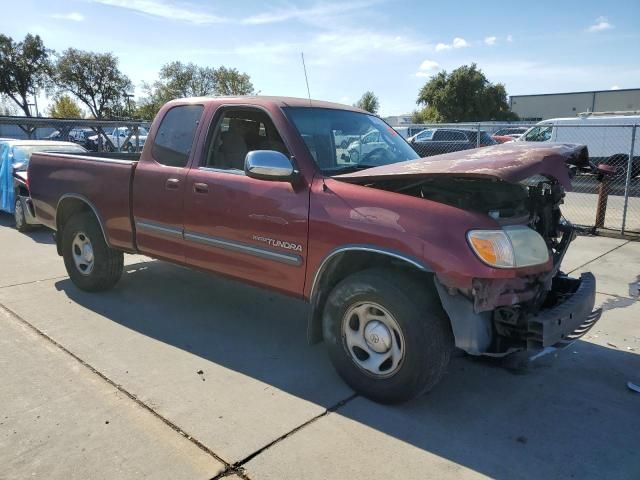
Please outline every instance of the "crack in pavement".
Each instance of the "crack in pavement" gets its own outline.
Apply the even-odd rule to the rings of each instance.
[[[7,285],[4,285],[0,286],[0,289],[3,289],[18,286],[26,285],[41,282],[60,279],[67,278],[68,278],[68,275],[62,275],[58,276],[52,277],[47,278],[29,281]]]
[[[355,393],[329,407],[323,412],[289,431],[242,459],[232,464],[226,461],[201,442],[186,432],[176,424],[160,414],[133,394],[98,370],[41,330],[30,323],[4,304],[0,303],[0,309],[9,317],[23,324],[60,350],[64,352],[90,371],[112,386],[149,412],[173,430],[224,465],[224,470],[214,476],[211,480],[217,480],[234,475],[244,480],[251,480],[244,470],[243,465],[285,439],[291,436],[330,413],[336,411],[359,396]],[[36,281],[24,283],[35,283]]]
[[[337,410],[359,396],[355,393],[350,396],[329,407],[322,413],[314,417],[274,440],[241,460],[234,463],[232,468],[241,469],[247,463],[270,448],[320,419]],[[216,480],[223,477],[218,476],[211,480]]]
[[[223,459],[201,442],[186,432],[177,425],[161,415],[148,405],[134,395],[86,362],[61,344],[33,325],[5,305],[0,303],[0,308],[8,317],[18,321],[26,326],[71,357],[93,373],[95,374],[149,412],[187,440],[224,465],[226,471],[233,466]]]
[[[601,258],[602,258],[612,252],[628,244],[632,241],[629,240],[624,243],[613,248],[581,265],[573,269],[566,273],[570,274]]]

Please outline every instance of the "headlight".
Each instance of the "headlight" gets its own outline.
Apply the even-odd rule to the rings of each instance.
[[[468,241],[474,252],[485,264],[498,268],[512,268],[532,266],[547,262],[549,258],[548,248],[543,238],[535,231],[525,226],[519,225],[517,226],[507,226],[500,230],[473,230],[467,233]]]

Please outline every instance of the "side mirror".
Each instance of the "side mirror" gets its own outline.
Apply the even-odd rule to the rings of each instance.
[[[290,159],[280,152],[268,150],[256,150],[248,153],[245,158],[245,172],[248,177],[264,180],[279,181],[289,181],[293,178],[295,171]]]

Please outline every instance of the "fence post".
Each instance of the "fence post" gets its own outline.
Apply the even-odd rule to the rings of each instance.
[[[481,130],[480,131],[481,125],[479,122],[477,125],[477,143],[476,148],[479,148],[481,144],[480,138],[480,134]]]
[[[627,210],[628,212],[628,205],[630,185],[632,172],[633,168],[634,150],[637,127],[639,125],[635,124],[632,128],[631,139],[631,144],[628,161],[626,173],[625,191],[624,198],[624,204],[622,222],[621,234],[624,235],[625,233]]]

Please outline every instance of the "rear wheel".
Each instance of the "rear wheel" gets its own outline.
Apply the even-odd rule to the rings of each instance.
[[[15,227],[20,232],[25,232],[30,229],[30,225],[27,223],[22,201],[18,198],[16,198],[14,213]]]
[[[339,283],[330,294],[324,312],[324,336],[332,363],[343,379],[357,392],[373,400],[384,403],[397,403],[416,397],[430,390],[440,379],[449,361],[454,346],[450,325],[432,285],[410,274],[392,270],[372,269],[353,274]]]
[[[99,224],[94,215],[90,213],[77,213],[70,218],[64,226],[62,234],[62,251],[66,269],[73,283],[81,289],[87,291],[100,291],[112,288],[119,280],[123,270],[123,252],[108,247]]]

